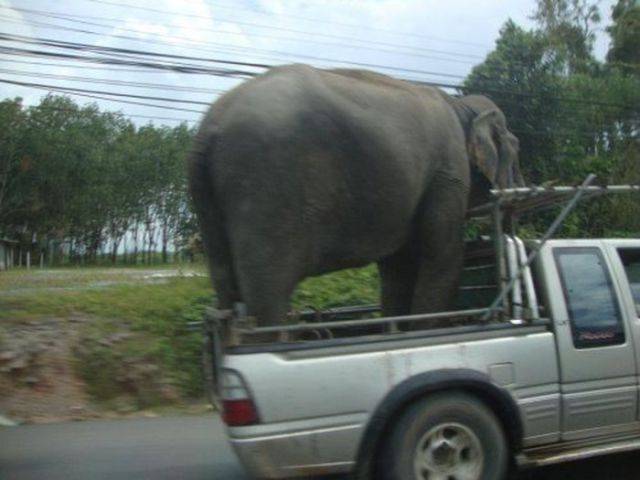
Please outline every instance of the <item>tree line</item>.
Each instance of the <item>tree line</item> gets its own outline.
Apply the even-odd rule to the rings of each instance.
[[[24,246],[41,252],[49,263],[94,263],[105,256],[112,262],[152,262],[155,257],[167,262],[172,245],[185,246],[196,230],[187,194],[183,162],[194,132],[185,123],[176,127],[136,126],[120,113],[100,111],[96,105],[80,106],[65,96],[47,95],[37,106],[25,107],[19,98],[0,101],[0,236],[18,239]],[[482,93],[492,98],[505,112],[511,129],[520,140],[522,168],[529,183],[576,183],[593,171],[606,183],[640,183],[640,6],[638,0],[619,0],[611,12],[610,45],[605,61],[598,61],[594,55],[595,32],[602,22],[602,13],[594,0],[538,0],[532,18],[537,26],[529,31],[510,20],[504,24],[494,50],[467,76],[461,93]],[[566,233],[577,236],[640,235],[640,198],[612,198],[592,205],[569,218]],[[524,227],[535,231],[544,228],[532,221]]]
[[[0,232],[0,236],[19,240],[22,252],[41,254],[48,264],[73,263],[95,263],[107,257],[113,263],[119,260],[129,263],[151,262],[158,258],[166,262],[174,245],[183,245],[194,231],[192,216],[187,198],[183,161],[194,132],[184,124],[173,128],[149,125],[138,127],[120,113],[100,111],[95,105],[81,107],[65,96],[47,95],[37,106],[25,107],[20,99],[0,101]]]

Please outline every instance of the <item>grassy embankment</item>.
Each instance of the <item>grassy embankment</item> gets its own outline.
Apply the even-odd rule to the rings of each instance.
[[[162,271],[139,274],[139,269],[103,268],[36,270],[17,270],[0,273],[0,342],[9,342],[8,334],[2,335],[2,330],[28,322],[51,319],[68,324],[72,321],[77,331],[77,339],[73,348],[73,360],[77,372],[84,380],[91,395],[101,402],[117,402],[124,396],[138,408],[201,396],[200,335],[187,329],[187,323],[200,319],[205,307],[211,303],[212,292],[203,267],[190,268],[189,272],[175,272],[175,276],[163,276]],[[305,280],[295,293],[293,302],[295,309],[310,306],[317,308],[375,302],[378,296],[378,281],[375,267],[362,268]]]

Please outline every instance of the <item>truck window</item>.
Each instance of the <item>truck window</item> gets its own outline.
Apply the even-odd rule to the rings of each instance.
[[[625,339],[620,310],[613,288],[611,279],[606,266],[604,258],[598,248],[555,248],[554,253],[560,274],[565,299],[568,310],[574,344],[576,348],[587,348],[612,345],[624,343]]]
[[[618,251],[620,258],[624,266],[629,285],[635,305],[638,316],[640,316],[640,248],[630,249],[621,248]]]

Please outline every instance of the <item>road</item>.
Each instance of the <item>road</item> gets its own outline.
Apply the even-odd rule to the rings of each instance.
[[[225,440],[222,424],[215,416],[100,421],[24,426],[0,429],[0,480],[108,479],[113,480],[128,479],[233,480],[248,480]],[[521,474],[517,480],[635,480],[640,477],[640,454],[635,453],[585,461]]]

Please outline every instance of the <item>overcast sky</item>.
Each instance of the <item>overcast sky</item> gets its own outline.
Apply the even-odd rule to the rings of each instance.
[[[0,0],[1,33],[196,57],[236,60],[272,64],[298,62],[324,66],[347,66],[352,63],[377,65],[376,70],[402,77],[446,83],[457,83],[492,50],[501,27],[508,18],[527,28],[534,26],[529,18],[534,8],[535,0],[146,0]],[[8,54],[0,51],[0,78],[23,82],[205,102],[213,101],[218,91],[230,88],[240,80],[209,76],[137,70],[131,67],[117,67]],[[139,124],[147,123],[152,116],[158,124],[176,125],[178,119],[198,120],[198,113],[71,96],[80,103],[96,102],[104,109],[121,111]],[[21,96],[27,105],[36,104],[46,91],[0,83],[0,98]],[[602,59],[608,47],[608,37],[604,32],[614,0],[601,0],[600,5],[603,18],[596,46],[596,55]],[[154,88],[95,83],[65,78],[71,76],[107,81],[155,83]],[[62,50],[2,40],[0,46],[66,52]],[[172,106],[202,111],[204,106],[185,103]],[[215,65],[190,60],[188,63],[211,67]],[[387,69],[382,67],[414,70],[426,73]],[[163,101],[147,102],[169,106]]]

